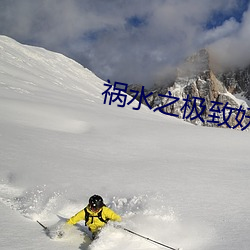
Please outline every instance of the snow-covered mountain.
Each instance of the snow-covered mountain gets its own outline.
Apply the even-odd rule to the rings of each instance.
[[[102,195],[106,204],[122,216],[123,226],[145,236],[175,248],[181,247],[185,250],[207,250],[218,249],[222,250],[249,249],[250,188],[249,153],[249,133],[233,130],[214,129],[196,126],[142,107],[138,110],[132,110],[134,103],[123,108],[117,106],[115,102],[110,105],[103,103],[104,82],[88,70],[65,56],[39,48],[22,45],[8,37],[0,36],[0,43],[0,201],[1,221],[0,248],[5,250],[22,249],[68,249],[96,250],[113,249],[130,250],[142,249],[146,250],[163,249],[160,246],[122,230],[109,225],[102,231],[99,238],[92,244],[84,234],[84,222],[68,230],[62,239],[49,239],[35,220],[41,221],[52,229],[59,220],[58,215],[67,219],[87,204],[89,196],[96,193]]]
[[[156,85],[152,88],[146,91],[146,95],[150,96],[146,99],[154,109],[159,108],[168,115],[172,115],[180,118],[192,123],[204,126],[240,129],[248,128],[250,114],[249,103],[249,83],[249,67],[244,69],[221,71],[216,68],[208,50],[203,49],[189,57],[178,67],[176,78],[172,84],[162,84],[159,86]],[[140,87],[131,85],[128,91],[130,95],[130,89],[137,89]],[[197,107],[197,112],[191,108]]]
[[[237,94],[241,96],[241,98],[246,98],[249,104],[250,102],[250,66],[247,66],[247,67],[235,69],[227,70],[225,72],[217,74],[218,79],[224,83],[228,91],[233,94]]]

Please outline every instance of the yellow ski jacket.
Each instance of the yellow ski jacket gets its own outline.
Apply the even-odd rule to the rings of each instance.
[[[85,208],[89,214],[89,216],[88,221],[85,221],[86,224],[92,233],[95,233],[107,223],[103,222],[109,220],[121,222],[121,217],[112,210],[109,208],[105,206],[103,206],[99,211],[95,212],[91,211],[88,207]],[[67,225],[68,224],[74,225],[75,224],[81,220],[85,220],[85,210],[83,209],[73,216],[67,221]],[[100,216],[100,210],[101,212],[101,217],[104,221],[101,221],[98,217],[99,214]]]

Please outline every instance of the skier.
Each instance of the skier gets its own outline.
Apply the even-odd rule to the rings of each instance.
[[[106,207],[101,196],[98,195],[94,195],[89,198],[89,203],[86,207],[70,218],[67,222],[67,224],[71,225],[75,224],[81,220],[85,220],[85,224],[89,229],[92,233],[92,238],[94,239],[97,235],[101,228],[104,227],[106,223],[110,220],[119,222],[121,221],[121,217],[112,210],[110,208]]]

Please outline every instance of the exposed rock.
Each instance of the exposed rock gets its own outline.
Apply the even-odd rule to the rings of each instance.
[[[219,73],[217,77],[223,82],[230,93],[235,94],[240,93],[249,100],[250,100],[250,66],[247,67],[243,69],[241,69],[231,70],[220,74]]]
[[[206,126],[211,126],[215,127],[219,124],[223,124],[219,127],[234,127],[240,129],[248,124],[250,119],[245,116],[250,116],[250,112],[246,102],[235,97],[231,94],[239,93],[243,93],[245,97],[250,98],[250,67],[244,70],[239,70],[222,73],[214,73],[210,64],[209,52],[204,48],[197,53],[186,59],[186,60],[177,70],[177,77],[171,86],[167,86],[155,87],[147,91],[146,94],[153,92],[153,94],[147,98],[147,100],[153,108],[161,108],[161,111],[169,115],[173,115],[195,124]],[[173,96],[180,99],[173,104],[167,105],[174,100]],[[193,110],[192,116],[190,110],[195,106],[197,107],[197,111]],[[188,104],[190,108],[185,110],[185,104]],[[214,106],[214,102],[218,102],[222,104]],[[224,118],[223,115],[223,107],[225,107]],[[205,102],[200,106],[202,99]],[[209,122],[213,119],[216,123]],[[216,110],[220,109],[220,112],[213,111]],[[240,125],[236,120],[241,121]],[[204,111],[202,105],[205,105]],[[244,113],[243,109],[248,112]],[[230,114],[230,119],[227,120]],[[198,115],[201,111],[202,113]],[[241,122],[242,115],[243,118]]]

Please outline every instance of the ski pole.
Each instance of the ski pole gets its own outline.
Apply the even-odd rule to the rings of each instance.
[[[125,228],[121,228],[124,230],[130,233],[145,239],[152,242],[167,248],[173,250],[181,250],[178,248],[174,248],[166,245],[162,243],[156,241],[144,236],[130,230]]]
[[[42,223],[37,220],[37,223],[43,227],[45,229],[43,230],[48,230],[48,228],[42,224]]]

